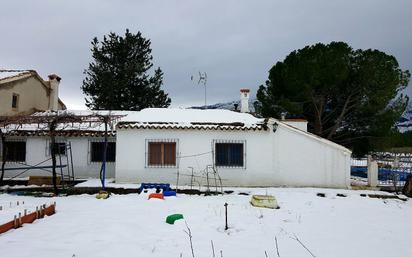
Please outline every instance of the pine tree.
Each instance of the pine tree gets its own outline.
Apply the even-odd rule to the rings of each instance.
[[[150,40],[143,37],[140,32],[132,35],[127,28],[123,37],[112,32],[103,37],[103,41],[99,41],[96,37],[91,41],[92,46],[91,50],[93,60],[84,72],[86,77],[83,81],[82,89],[86,97],[86,106],[95,110],[103,109],[110,110],[139,110],[151,107],[168,107],[171,101],[167,94],[161,89],[163,82],[163,72],[159,67],[151,74],[153,56],[151,54]]]
[[[342,42],[332,42],[327,44],[318,43],[292,52],[282,61],[277,62],[269,72],[269,77],[265,85],[260,86],[257,94],[258,104],[257,110],[265,117],[280,117],[282,112],[286,113],[291,117],[302,117],[307,119],[310,131],[320,136],[352,148],[355,154],[361,154],[373,150],[373,145],[378,139],[386,137],[390,133],[408,104],[408,97],[401,92],[407,87],[410,77],[409,71],[400,68],[396,58],[378,50],[355,50],[346,43]]]

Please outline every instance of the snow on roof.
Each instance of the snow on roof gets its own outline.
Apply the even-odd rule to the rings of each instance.
[[[137,122],[150,122],[154,123],[159,122],[167,122],[184,124],[191,123],[243,123],[248,125],[252,125],[257,124],[263,122],[263,119],[257,118],[250,114],[236,112],[228,110],[216,109],[208,109],[204,110],[200,109],[189,109],[167,108],[147,108],[126,117],[124,121]]]
[[[240,130],[259,130],[266,129],[266,125],[263,119],[257,118],[249,114],[235,112],[227,110],[208,110],[186,109],[148,108],[141,111],[113,111],[101,110],[97,111],[85,110],[69,110],[57,111],[61,115],[71,114],[76,116],[99,115],[113,115],[117,116],[115,121],[109,124],[109,129],[114,136],[115,128],[156,128],[167,129],[165,128],[180,129],[184,128],[199,129]],[[92,131],[98,136],[104,129],[104,123],[100,122],[84,123],[75,123],[60,124],[56,130],[66,133],[72,133],[69,135],[86,135],[90,136]],[[47,124],[25,124],[16,126],[10,125],[7,131],[12,131],[16,135],[46,135],[42,131],[47,130]],[[56,111],[46,111],[34,113],[33,116],[40,116],[55,115]]]
[[[236,112],[228,110],[216,109],[209,109],[205,110],[197,109],[150,108],[148,108],[127,116],[118,123],[118,128],[159,128],[163,129],[174,128],[180,129],[184,128],[205,129],[264,129],[264,119],[257,118],[249,114]]]
[[[0,70],[0,83],[10,79],[12,79],[26,75],[31,75],[31,71],[25,70]]]

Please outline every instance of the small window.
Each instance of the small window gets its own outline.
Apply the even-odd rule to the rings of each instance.
[[[103,161],[104,143],[105,142],[91,142],[91,162],[101,162]],[[115,142],[108,142],[107,146],[106,161],[109,162],[115,162],[116,144]]]
[[[215,160],[216,166],[231,167],[243,167],[244,165],[244,144],[242,143],[216,143],[215,146]]]
[[[6,152],[6,161],[13,162],[25,162],[26,154],[26,142],[20,141],[11,141],[9,142],[5,142]]]
[[[59,155],[66,155],[66,143],[62,142],[57,142],[59,143],[54,143],[54,145],[49,147],[51,148],[50,149],[53,147],[56,154]]]
[[[13,94],[12,97],[12,108],[18,108],[18,104],[19,96],[18,94]]]
[[[172,167],[176,166],[176,142],[149,142],[148,145],[148,160],[149,166]]]

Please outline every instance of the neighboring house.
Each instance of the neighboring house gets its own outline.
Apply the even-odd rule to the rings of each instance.
[[[54,74],[48,76],[49,80],[46,81],[41,78],[36,71],[30,70],[24,71],[0,70],[0,116],[9,116],[29,114],[39,111],[52,110],[62,110],[67,108],[58,97],[60,77]]]
[[[326,139],[321,138],[306,131],[307,122],[303,120],[291,120],[263,119],[257,118],[250,114],[225,110],[170,109],[163,108],[150,108],[137,112],[123,112],[115,111],[110,113],[124,116],[110,128],[109,165],[107,177],[115,177],[117,183],[135,183],[150,182],[167,183],[183,185],[191,184],[193,169],[195,182],[203,185],[207,183],[205,169],[214,169],[221,178],[224,186],[307,186],[348,188],[350,184],[350,163],[351,151]],[[64,129],[60,134],[57,142],[62,143],[70,142],[72,150],[75,174],[77,178],[99,177],[103,143],[102,126],[79,127],[75,124]],[[40,163],[49,157],[50,145],[48,138],[34,127],[24,126],[8,136],[7,141],[12,150],[8,158],[10,162],[7,167],[21,167]],[[7,170],[6,178],[17,176],[24,177],[35,174],[51,174],[43,170],[31,170],[23,175],[17,170]],[[247,92],[242,91],[243,105],[247,101]],[[240,110],[247,111],[247,106],[241,106]],[[108,111],[97,111],[102,115]],[[75,114],[80,112],[70,111]]]

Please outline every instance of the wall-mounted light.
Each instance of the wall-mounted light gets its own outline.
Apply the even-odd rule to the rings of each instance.
[[[276,121],[273,125],[273,132],[275,133],[278,127],[278,123]]]

